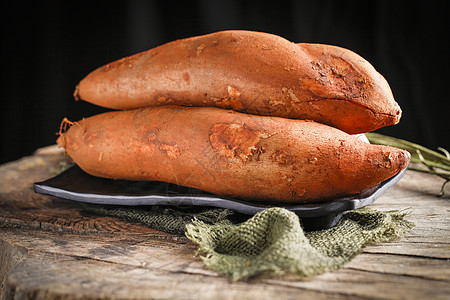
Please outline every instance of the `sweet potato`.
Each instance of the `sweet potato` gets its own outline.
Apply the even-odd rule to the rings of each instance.
[[[406,151],[385,146],[367,144],[335,128],[311,121],[252,115],[216,108],[205,107],[159,106],[125,111],[113,111],[94,116],[75,123],[58,138],[58,144],[64,147],[69,156],[86,172],[95,176],[117,179],[166,181],[224,196],[255,201],[303,202],[320,201],[357,193],[377,184],[394,175],[408,163],[410,157]]]
[[[353,134],[372,131],[381,127],[398,123],[401,116],[401,111],[393,96],[388,83],[366,60],[351,51],[339,47],[319,44],[294,44],[283,38],[271,34],[247,31],[225,31],[171,42],[149,50],[108,64],[93,71],[78,84],[74,94],[76,99],[81,99],[102,106],[114,109],[129,109],[170,104],[175,105],[219,107],[259,115],[275,116],[298,119],[308,119],[327,124]]]

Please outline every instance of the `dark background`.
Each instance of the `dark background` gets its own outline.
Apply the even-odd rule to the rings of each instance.
[[[61,119],[77,120],[106,110],[81,101],[75,102],[72,95],[75,85],[92,70],[111,61],[142,51],[173,40],[228,29],[245,29],[274,33],[295,42],[326,43],[348,48],[366,58],[389,81],[395,97],[403,111],[403,117],[399,125],[377,131],[382,133],[416,142],[433,149],[440,146],[450,149],[449,137],[450,109],[447,90],[450,86],[449,75],[449,1],[274,1],[214,1],[210,0],[182,1],[159,1],[28,1],[2,1],[1,35],[1,48],[2,78],[1,83],[0,164],[32,153],[38,147],[54,144]]]

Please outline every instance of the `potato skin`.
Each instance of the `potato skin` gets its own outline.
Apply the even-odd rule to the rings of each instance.
[[[259,115],[264,115],[298,119],[308,119],[333,126],[351,134],[369,132],[381,127],[399,123],[401,111],[393,96],[388,83],[366,60],[349,50],[334,46],[315,44],[295,44],[281,37],[265,33],[246,31],[223,31],[206,35],[179,40],[115,61],[97,69],[86,76],[78,85],[75,92],[75,98],[113,109],[131,109],[148,106],[173,105],[219,107]]]
[[[338,197],[357,193],[389,178],[405,167],[409,160],[408,152],[395,148],[367,144],[337,129],[316,122],[245,114],[223,109],[173,106],[161,106],[125,111],[114,111],[94,116],[77,122],[58,138],[58,144],[64,147],[69,156],[86,172],[95,176],[117,179],[165,181],[199,189],[219,195],[253,201],[292,202],[298,203],[324,201]]]

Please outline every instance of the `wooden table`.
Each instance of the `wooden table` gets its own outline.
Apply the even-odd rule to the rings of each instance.
[[[53,197],[35,194],[32,188],[32,183],[52,177],[51,169],[57,167],[64,158],[63,152],[54,145],[39,150],[32,156],[0,166],[0,278],[1,282],[0,299],[101,299],[263,299],[353,299],[450,299],[450,191],[447,186],[445,197],[437,197],[443,181],[437,177],[408,170],[402,180],[374,203],[372,207],[379,210],[406,209],[411,213],[407,218],[415,223],[416,227],[402,238],[389,243],[368,247],[341,270],[323,274],[306,281],[293,276],[256,278],[248,282],[231,283],[228,279],[204,268],[201,259],[195,255],[196,246],[184,237],[167,234],[136,224],[119,219],[86,214],[78,203]]]

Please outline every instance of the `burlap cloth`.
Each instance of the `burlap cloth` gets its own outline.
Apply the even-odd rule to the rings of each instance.
[[[405,213],[396,211],[382,212],[366,208],[352,211],[345,214],[336,226],[325,230],[305,232],[297,215],[283,208],[270,208],[252,216],[247,216],[225,209],[198,207],[189,209],[159,206],[143,207],[105,206],[85,204],[85,210],[95,213],[123,218],[135,222],[139,222],[155,229],[173,234],[183,235],[199,245],[198,253],[201,254],[206,267],[235,280],[247,279],[262,273],[273,272],[280,274],[291,273],[307,277],[340,268],[367,245],[390,241],[412,228],[413,224],[405,219]]]

